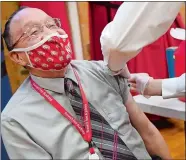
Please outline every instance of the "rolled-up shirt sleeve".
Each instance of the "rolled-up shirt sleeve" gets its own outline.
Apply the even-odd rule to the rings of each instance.
[[[128,61],[132,55],[136,55],[140,52],[142,48],[155,41],[167,31],[175,19],[178,13],[183,2],[124,2],[119,8],[112,22],[106,25],[106,26],[102,32],[100,39],[100,41],[105,63],[108,64],[109,62],[109,57],[114,58],[119,55],[116,54],[118,53],[126,55],[126,61]],[[117,61],[112,62],[111,66],[118,65],[122,67],[126,64],[123,59],[117,58]]]
[[[184,97],[185,95],[185,78],[186,74],[185,73],[183,74],[179,77],[166,79],[162,80],[162,96],[164,99],[173,98]]]

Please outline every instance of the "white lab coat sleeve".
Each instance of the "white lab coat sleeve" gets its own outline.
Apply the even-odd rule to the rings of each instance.
[[[133,57],[139,53],[142,48],[155,41],[167,31],[175,19],[180,9],[183,2],[124,2],[119,8],[112,22],[106,25],[101,34],[100,40],[102,52],[104,60],[107,65],[109,62],[109,57],[113,57],[120,53],[125,54],[127,56],[131,54],[131,56],[134,55]],[[110,65],[121,65],[121,70],[125,64],[122,58],[117,58],[117,61],[114,61],[115,64]],[[126,61],[130,60],[126,57]]]
[[[179,77],[166,79],[162,80],[162,96],[164,99],[173,98],[184,97],[185,95],[185,75],[186,77],[185,73],[183,74]]]

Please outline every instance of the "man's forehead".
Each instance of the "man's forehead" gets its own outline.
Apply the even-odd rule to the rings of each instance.
[[[45,12],[39,9],[35,8],[26,8],[22,10],[16,14],[12,20],[13,23],[19,23],[20,27],[25,25],[26,24],[30,22],[37,22],[45,20],[48,16]]]
[[[23,29],[24,31],[24,26],[29,24],[30,23],[39,22],[43,21],[47,18],[49,17],[45,12],[39,9],[35,8],[26,8],[22,10],[17,13],[13,18],[10,25],[10,33],[11,33],[13,37],[15,37],[23,32],[24,32]]]

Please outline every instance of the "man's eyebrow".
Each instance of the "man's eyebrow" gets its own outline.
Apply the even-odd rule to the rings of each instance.
[[[29,27],[33,25],[36,25],[41,24],[39,22],[35,21],[31,21],[27,22],[26,24],[24,24],[23,28]],[[53,19],[52,17],[48,16],[47,16],[44,21],[44,22],[48,22],[46,21]]]

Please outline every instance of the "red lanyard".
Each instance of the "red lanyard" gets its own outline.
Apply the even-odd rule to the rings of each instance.
[[[80,79],[76,71],[73,69],[75,75],[78,82],[78,83],[80,90],[82,98],[83,103],[84,117],[84,123],[85,129],[68,111],[61,105],[49,94],[42,88],[36,83],[34,82],[32,78],[31,79],[31,84],[34,89],[43,97],[44,97],[46,101],[47,101],[61,113],[64,117],[70,121],[79,132],[82,135],[83,139],[89,143],[90,153],[92,154],[96,153],[95,152],[92,145],[92,131],[90,115],[90,110],[89,106],[88,101],[84,92],[83,88],[81,84]]]

